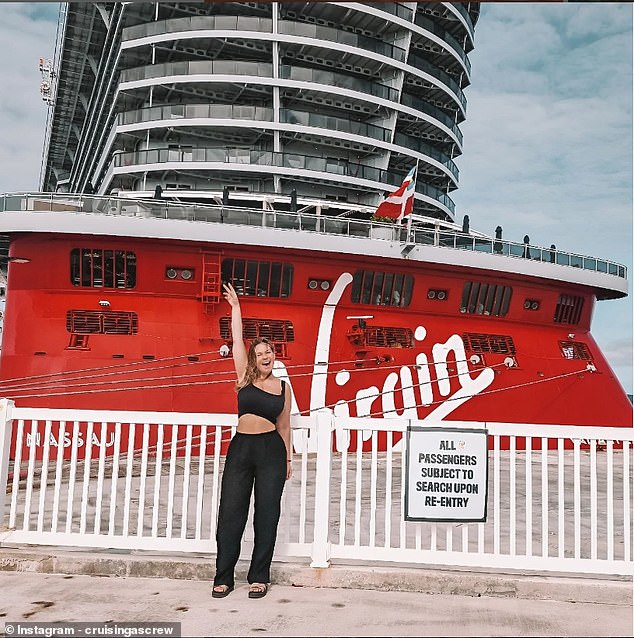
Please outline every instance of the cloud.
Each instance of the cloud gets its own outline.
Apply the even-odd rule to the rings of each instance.
[[[633,377],[633,371],[634,351],[631,338],[623,337],[618,337],[611,339],[597,341],[601,349],[621,383],[628,393],[632,393]]]
[[[520,241],[526,233],[534,243],[548,246],[553,242],[562,250],[603,257],[626,265],[632,273],[632,6],[615,4],[509,4],[485,3],[476,30],[476,48],[471,55],[473,84],[467,89],[468,113],[462,128],[464,135],[464,154],[456,160],[460,170],[460,188],[452,195],[460,216],[469,212],[472,227],[492,234],[497,224],[503,225],[505,238]],[[604,349],[627,391],[632,392],[632,297],[625,300],[598,303],[593,324],[593,334]]]
[[[604,353],[609,359],[614,366],[631,366],[634,355],[634,351],[631,340],[626,338],[621,337],[621,338],[612,339],[605,344],[604,349]]]
[[[474,86],[468,89],[468,115],[463,127],[465,139],[464,155],[457,160],[461,170],[461,184],[453,199],[471,213],[474,226],[481,220],[493,228],[500,223],[518,238],[530,230],[539,242],[566,242],[568,250],[596,250],[599,233],[571,232],[571,223],[580,230],[588,223],[607,234],[605,243],[631,263],[632,145],[632,57],[622,53],[631,50],[631,19],[629,33],[623,33],[622,18],[627,8],[602,5],[600,26],[605,32],[600,37],[586,26],[582,36],[576,36],[562,17],[597,16],[596,7],[586,15],[584,6],[532,6],[512,7],[483,5],[483,16],[477,27],[477,43],[484,42],[488,50],[473,59]],[[573,52],[564,47],[571,40],[576,42]],[[601,217],[610,219],[601,229]],[[571,239],[582,244],[573,247]],[[479,83],[478,73],[486,79]]]
[[[610,229],[620,225],[620,231],[631,229],[631,151],[623,141],[631,137],[631,127],[620,107],[608,104],[598,98],[570,99],[550,102],[543,96],[512,95],[497,94],[474,94],[474,107],[470,115],[473,122],[465,133],[465,155],[461,160],[461,187],[454,198],[475,214],[474,222],[481,217],[489,224],[508,223],[508,231],[527,232],[515,222],[528,223],[539,241],[546,241],[546,235],[554,236],[556,242],[571,238],[570,227],[566,220],[574,221],[576,229],[587,223],[601,223],[600,213],[610,219]],[[584,238],[581,246],[567,246],[570,250],[596,249],[596,234],[591,244]],[[631,251],[626,237],[619,237],[623,255]],[[602,113],[601,122],[597,123],[597,113]]]
[[[590,3],[584,6],[582,10],[563,16],[560,24],[569,39],[573,41],[586,38],[599,39],[619,33],[631,33],[632,17],[632,6],[628,3],[611,3],[607,5],[603,3]],[[631,37],[630,39],[630,50],[631,48]]]

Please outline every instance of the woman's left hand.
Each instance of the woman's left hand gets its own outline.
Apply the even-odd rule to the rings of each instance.
[[[228,302],[232,308],[235,307],[239,308],[240,304],[238,296],[236,292],[231,283],[222,284],[224,289],[223,295]]]
[[[291,462],[287,462],[286,481],[290,480],[293,474],[292,465],[292,463]]]

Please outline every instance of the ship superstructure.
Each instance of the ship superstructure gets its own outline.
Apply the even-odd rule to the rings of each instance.
[[[456,210],[449,194],[458,186],[458,170],[454,160],[463,150],[459,125],[465,118],[470,66],[467,54],[473,47],[473,33],[479,10],[479,3],[237,3],[229,2],[179,3],[67,3],[64,34],[42,190],[151,195],[160,187],[163,196],[190,200],[243,203],[256,200],[289,210],[312,198],[372,207],[418,163],[415,212],[451,220]]]

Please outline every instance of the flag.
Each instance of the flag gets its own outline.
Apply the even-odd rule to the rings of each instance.
[[[385,217],[399,221],[408,215],[412,213],[414,200],[416,166],[408,173],[400,187],[389,195],[384,201],[380,203],[374,215]]]

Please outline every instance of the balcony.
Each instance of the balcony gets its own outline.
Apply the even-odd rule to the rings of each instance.
[[[369,166],[336,160],[328,157],[310,156],[291,153],[283,153],[235,148],[194,148],[186,150],[170,149],[166,148],[116,154],[113,159],[113,168],[133,167],[176,162],[224,164],[228,167],[238,165],[262,167],[262,172],[274,173],[276,168],[311,171],[332,175],[332,181],[341,181],[349,186],[357,185],[361,188],[368,188],[359,181],[366,180],[376,183],[376,189],[381,191],[392,190],[402,183],[404,175]],[[444,191],[424,183],[416,183],[416,192],[440,203],[453,214],[455,210],[455,204]]]

